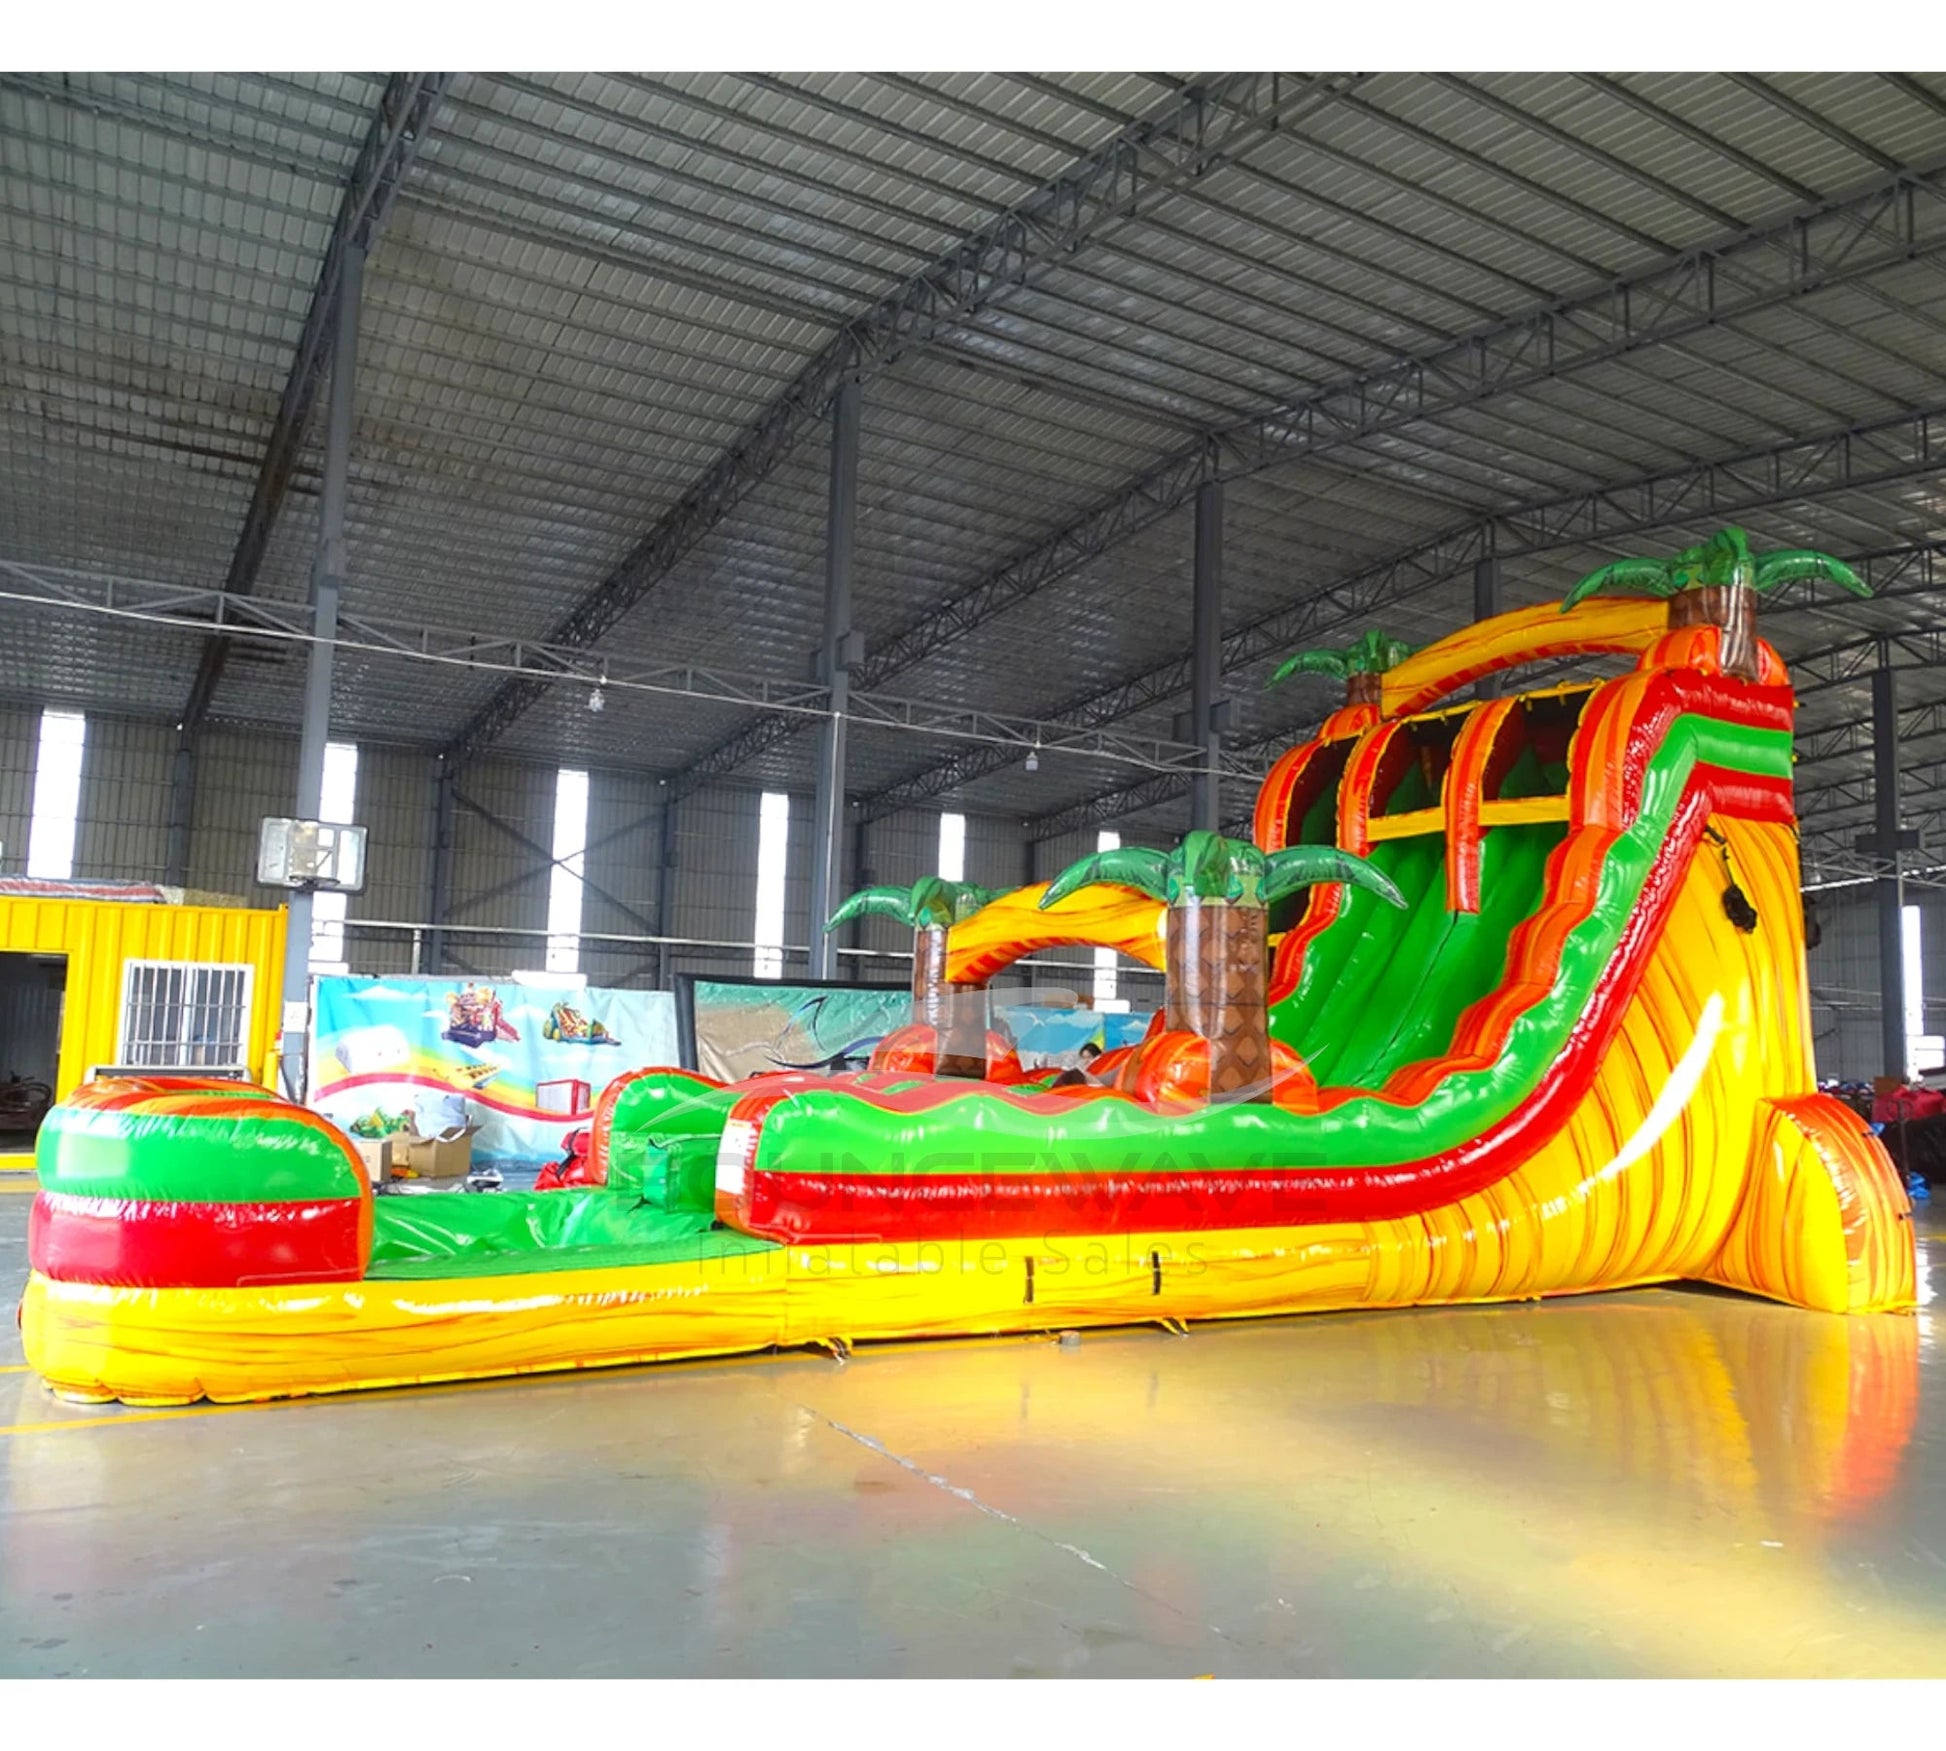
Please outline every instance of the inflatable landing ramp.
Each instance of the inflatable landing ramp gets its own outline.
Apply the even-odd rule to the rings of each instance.
[[[1835,1314],[1898,1312],[1915,1297],[1911,1210],[1890,1161],[1853,1112],[1815,1091],[1791,784],[1791,688],[1732,590],[1687,590],[1506,614],[1426,649],[1348,668],[1348,702],[1268,774],[1249,844],[1200,833],[1176,850],[1091,859],[1050,885],[997,896],[939,881],[853,904],[901,914],[915,931],[914,1013],[861,1074],[772,1076],[725,1087],[670,1068],[624,1074],[600,1098],[584,1183],[546,1192],[374,1197],[349,1142],[326,1121],[259,1090],[165,1080],[89,1084],[42,1129],[23,1326],[29,1363],[66,1397],[139,1403],[234,1400],[854,1341],[1517,1299],[1692,1278]],[[1169,999],[1149,1037],[1076,1077],[1029,1076],[985,1024],[985,983],[1016,958],[1055,943],[1111,944],[1167,970]],[[1633,661],[1616,679],[1454,702],[1484,675],[1591,651]]]

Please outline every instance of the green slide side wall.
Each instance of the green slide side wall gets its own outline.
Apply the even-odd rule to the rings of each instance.
[[[1407,898],[1398,909],[1361,890],[1348,891],[1340,916],[1308,946],[1296,989],[1270,1009],[1270,1032],[1301,1055],[1322,1086],[1377,1088],[1401,1066],[1449,1051],[1460,1016],[1503,979],[1512,931],[1536,910],[1544,896],[1547,858],[1566,836],[1564,824],[1532,824],[1489,829],[1482,838],[1480,913],[1456,915],[1446,908],[1445,835],[1433,834],[1375,845],[1371,857]],[[1562,793],[1567,777],[1564,766],[1543,769],[1530,750],[1524,750],[1500,789],[1503,798]],[[1430,805],[1417,767],[1409,769],[1386,805],[1391,814]],[[1329,840],[1335,832],[1335,804],[1305,826]]]
[[[1475,915],[1446,912],[1443,867],[1420,907],[1434,922],[1422,964],[1414,958],[1418,951],[1408,942],[1389,987],[1361,1011],[1349,1011],[1334,1001],[1326,1002],[1320,1033],[1329,1039],[1337,1017],[1347,1018],[1342,1034],[1346,1044],[1330,1080],[1338,1084],[1378,1088],[1402,1066],[1448,1052],[1461,1015],[1505,978],[1511,935],[1537,908],[1543,896],[1547,859],[1565,837],[1564,825],[1538,824],[1492,829],[1484,836],[1481,864],[1481,911]],[[1410,988],[1415,967],[1421,967],[1416,988]]]

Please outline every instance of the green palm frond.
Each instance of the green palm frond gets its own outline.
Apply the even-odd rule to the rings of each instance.
[[[854,919],[868,915],[891,916],[912,929],[948,927],[973,916],[994,898],[992,891],[973,883],[949,881],[937,876],[924,876],[908,888],[878,886],[865,888],[846,898],[824,927],[827,933]]]
[[[1095,853],[1072,864],[1052,881],[1038,904],[1044,910],[1085,887],[1098,884],[1128,887],[1158,900],[1167,900],[1171,858],[1159,851],[1134,846]]]
[[[1202,829],[1190,831],[1171,857],[1167,898],[1173,903],[1185,894],[1200,900],[1235,900],[1261,890],[1261,854],[1255,846]]]
[[[1645,558],[1628,558],[1611,562],[1585,575],[1568,592],[1562,603],[1562,612],[1568,611],[1592,595],[1606,591],[1667,597],[1675,594],[1680,586],[1674,566],[1671,561]]]
[[[1755,555],[1744,530],[1728,526],[1670,559],[1636,558],[1617,560],[1588,574],[1569,591],[1562,604],[1563,613],[1596,592],[1609,589],[1667,597],[1689,590],[1749,588],[1763,593],[1797,582],[1830,582],[1858,597],[1869,597],[1869,587],[1843,560],[1812,550],[1778,550]]]
[[[853,892],[834,912],[823,928],[828,933],[855,919],[870,915],[889,916],[910,927],[915,923],[911,893],[909,889],[888,886],[873,886]]]
[[[1346,882],[1373,892],[1395,905],[1404,905],[1402,895],[1384,874],[1364,859],[1328,846],[1298,846],[1267,856],[1256,845],[1204,830],[1192,831],[1172,854],[1134,848],[1096,853],[1077,862],[1055,879],[1040,903],[1044,908],[1091,884],[1126,886],[1175,906],[1186,901],[1263,907],[1303,887],[1325,882]]]
[[[1829,582],[1858,597],[1869,598],[1870,588],[1849,565],[1833,556],[1812,550],[1779,550],[1759,555],[1755,563],[1755,588],[1764,593],[1798,582]]]
[[[1318,649],[1298,652],[1281,663],[1271,676],[1266,686],[1274,686],[1291,676],[1299,673],[1324,675],[1341,680],[1346,678],[1350,672],[1345,653],[1334,650]]]
[[[1350,648],[1348,655],[1350,672],[1372,675],[1383,675],[1412,655],[1413,647],[1387,635],[1381,629],[1373,628],[1361,635]]]
[[[975,884],[932,875],[920,878],[910,889],[911,922],[914,928],[948,928],[974,915],[994,898],[992,892]]]
[[[1305,887],[1331,882],[1344,883],[1370,891],[1397,908],[1406,904],[1400,890],[1383,872],[1365,858],[1332,847],[1303,845],[1286,848],[1267,855],[1263,890],[1266,903],[1274,903]]]
[[[1320,674],[1343,680],[1355,675],[1383,675],[1413,654],[1413,647],[1374,628],[1362,634],[1343,650],[1318,649],[1299,652],[1288,658],[1274,671],[1266,686],[1274,686],[1291,675],[1298,673]]]

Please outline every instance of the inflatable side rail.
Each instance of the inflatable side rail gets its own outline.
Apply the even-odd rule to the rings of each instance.
[[[124,1287],[228,1288],[288,1282],[337,1282],[362,1278],[373,1246],[373,1200],[370,1182],[350,1140],[332,1123],[261,1088],[213,1079],[131,1078],[92,1081],[49,1112],[39,1134],[36,1165],[41,1186],[29,1216],[29,1260],[35,1272],[64,1281]]]
[[[707,1116],[718,1106],[727,1107],[727,1100],[715,1101],[722,1084],[698,1073],[667,1067],[645,1067],[619,1075],[606,1086],[595,1102],[589,1149],[589,1184],[641,1187],[646,1156],[656,1138],[701,1126],[713,1134],[721,1125]]]

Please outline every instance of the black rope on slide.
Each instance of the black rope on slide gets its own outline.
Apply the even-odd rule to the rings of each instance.
[[[1718,849],[1723,862],[1726,884],[1722,899],[1725,915],[1737,930],[1745,934],[1753,933],[1760,924],[1759,914],[1736,878],[1727,838],[1719,829],[1711,826],[1705,828],[1705,835]]]

